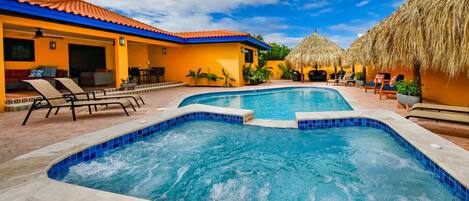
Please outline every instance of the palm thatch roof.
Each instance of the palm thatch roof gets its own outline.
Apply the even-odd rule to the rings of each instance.
[[[345,51],[336,44],[324,37],[314,32],[312,35],[306,38],[286,56],[285,60],[287,64],[297,70],[301,69],[302,67],[313,66],[337,66],[341,65],[342,54],[343,55]]]
[[[342,64],[348,66],[353,66],[356,64],[365,64],[369,63],[370,59],[371,59],[370,54],[368,54],[361,51],[365,49],[362,46],[366,43],[363,41],[367,40],[367,39],[366,35],[364,35],[355,40],[346,51],[344,55],[344,60],[343,58]]]
[[[449,77],[453,77],[460,73],[464,72],[469,73],[469,0],[409,0],[400,7],[390,16],[371,29],[365,36],[366,40],[357,40],[359,48],[355,50],[350,50],[352,55],[367,54],[373,66],[386,69],[398,67],[411,68],[418,65],[421,71],[433,70],[438,71],[445,72]]]

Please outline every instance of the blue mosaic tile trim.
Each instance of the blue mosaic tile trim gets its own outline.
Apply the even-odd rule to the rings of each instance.
[[[443,169],[417,149],[390,127],[386,124],[380,121],[372,119],[364,118],[343,118],[341,119],[313,120],[306,120],[298,121],[298,128],[302,130],[327,128],[344,127],[357,126],[370,127],[380,129],[391,135],[392,138],[402,146],[413,156],[426,168],[431,171],[438,180],[443,183],[459,198],[464,201],[469,201],[469,189],[462,185],[460,182],[450,175]]]
[[[55,164],[48,171],[48,176],[51,178],[58,179],[63,178],[68,171],[69,167],[80,163],[84,161],[88,161],[98,157],[103,156],[105,152],[137,141],[154,134],[159,131],[163,131],[177,126],[185,122],[196,120],[206,120],[219,121],[236,124],[243,124],[244,122],[243,116],[229,115],[219,114],[204,112],[193,113],[187,114],[168,120],[143,129],[121,136],[100,144],[96,145],[74,154]]]

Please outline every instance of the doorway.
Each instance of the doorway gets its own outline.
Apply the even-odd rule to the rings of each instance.
[[[83,45],[69,44],[68,49],[69,47],[69,59],[70,77],[80,77],[81,72],[95,72],[99,69],[106,69],[105,47]]]

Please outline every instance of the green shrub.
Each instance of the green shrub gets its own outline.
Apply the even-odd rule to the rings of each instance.
[[[278,64],[279,68],[282,72],[281,79],[287,80],[291,80],[293,76],[293,71],[283,64]]]
[[[355,80],[363,81],[364,80],[364,76],[362,72],[356,72],[355,75]]]
[[[399,94],[411,96],[415,96],[419,97],[421,95],[420,92],[420,87],[418,83],[413,81],[400,81],[396,83],[396,86]]]
[[[226,69],[222,68],[222,72],[223,76],[221,79],[223,80],[223,87],[231,87],[234,86],[230,83],[233,81],[237,81],[233,78],[232,78],[230,74],[226,71],[224,70]]]
[[[190,70],[188,74],[187,73],[186,77],[192,77],[190,78],[194,79],[194,86],[197,86],[198,85],[198,81],[203,78],[207,78],[207,74],[201,72],[201,68],[199,68],[198,71],[196,71]]]
[[[250,64],[248,64],[243,67],[243,78],[246,83],[250,85],[256,85],[260,83],[268,82],[269,81],[271,76],[272,76],[272,71],[270,67],[262,66],[257,66],[256,68],[252,68]]]

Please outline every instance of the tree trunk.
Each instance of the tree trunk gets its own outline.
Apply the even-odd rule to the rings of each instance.
[[[353,63],[351,67],[352,67],[352,71],[355,75],[355,65]]]
[[[318,65],[316,63],[315,68],[315,70],[318,71]]]
[[[420,62],[415,61],[413,67],[413,81],[417,83],[418,87],[419,94],[420,94],[419,98],[419,102],[422,103],[423,101],[422,87],[421,80],[421,76],[420,67],[421,69]]]

